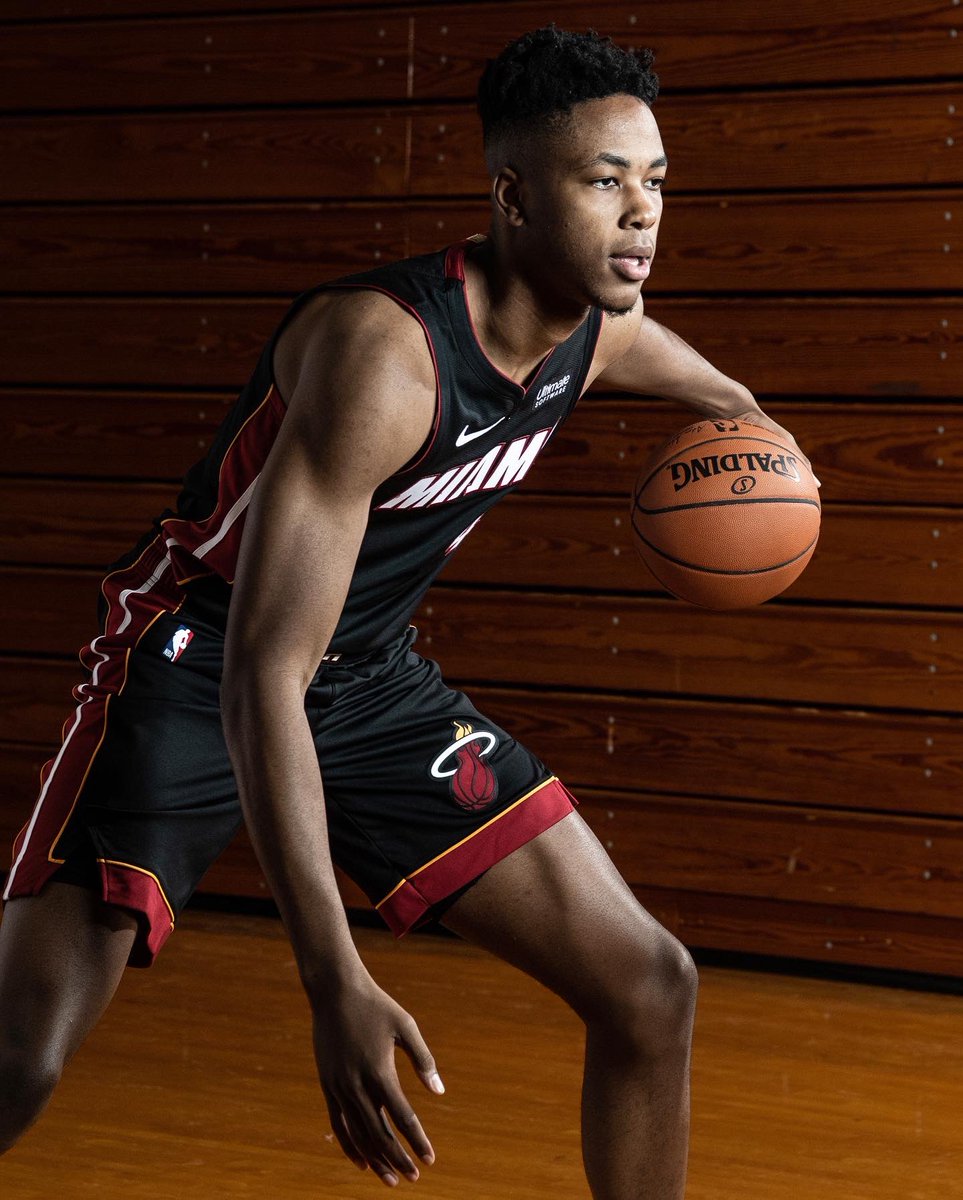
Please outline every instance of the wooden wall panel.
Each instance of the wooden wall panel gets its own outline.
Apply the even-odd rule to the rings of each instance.
[[[491,713],[534,747],[569,782],[641,899],[692,943],[963,972],[958,856],[963,817],[963,720],[958,715],[963,653],[959,580],[963,430],[959,397],[962,155],[956,10],[944,0],[842,0],[830,10],[816,0],[763,13],[747,0],[664,0],[640,9],[560,3],[553,19],[655,45],[664,88],[656,111],[672,164],[658,264],[648,289],[647,309],[752,388],[808,449],[823,481],[824,532],[816,560],[786,599],[750,613],[706,614],[663,598],[634,557],[624,513],[634,477],[652,446],[692,417],[683,407],[601,394],[585,401],[519,495],[484,522],[422,610],[422,641]],[[469,100],[480,61],[511,35],[546,18],[534,2],[368,5],[166,0],[10,0],[1,14],[0,328],[8,367],[0,389],[0,718],[0,765],[10,797],[32,798],[38,756],[55,742],[80,671],[72,654],[93,632],[98,574],[175,495],[177,476],[201,452],[293,293],[316,281],[436,245],[486,225],[479,133]],[[262,896],[263,883],[242,840],[207,885]],[[20,820],[0,804],[0,835]]]
[[[909,813],[924,816],[963,818],[963,718],[937,715],[771,705],[714,700],[477,685],[468,689],[481,711],[532,748],[583,798],[600,788],[620,791],[624,798],[670,793],[729,803],[742,800],[850,811]],[[0,657],[0,714],[10,743],[43,748],[44,760],[58,744],[62,726],[74,710],[70,692],[85,677],[78,661]]]
[[[715,614],[677,602],[625,597],[485,591],[438,587],[414,618],[432,655],[453,678],[472,681],[496,678],[507,682],[574,688],[596,688],[617,692],[643,690],[679,694],[767,699],[788,702],[956,711],[963,682],[963,616],[943,613],[821,608],[770,605],[763,620],[752,609]]]
[[[732,299],[723,307],[711,299],[663,298],[649,303],[647,312],[693,343],[722,371],[747,381],[759,394],[954,396],[958,389],[956,365],[963,357],[963,300],[920,299],[908,309],[904,302],[888,299]],[[264,343],[287,307],[286,303],[220,299],[192,300],[143,300],[134,307],[121,299],[39,300],[0,300],[0,335],[7,345],[7,379],[25,383],[149,384],[186,386],[240,384],[246,380]]]
[[[0,109],[26,110],[71,109],[82,95],[84,107],[143,108],[231,104],[243,95],[247,104],[287,104],[404,99],[408,94],[410,19],[403,11],[201,17],[194,19],[105,21],[79,25],[56,39],[46,25],[23,25],[6,28],[0,41]]]
[[[765,188],[798,189],[807,192],[878,185],[958,184],[963,171],[963,113],[957,84],[920,86],[850,88],[833,91],[746,92],[677,97],[654,108],[670,163],[666,178],[670,189],[717,193],[724,179],[736,193]],[[412,112],[411,193],[426,196],[460,196],[487,192],[477,119],[469,107],[464,106]],[[913,162],[912,176],[907,179],[907,162]]]
[[[322,119],[313,111],[210,112],[181,114],[37,117],[11,118],[0,123],[0,153],[8,162],[0,180],[0,201],[156,200],[296,198],[314,200],[332,197],[351,198],[405,193],[407,116],[375,108],[362,110],[333,110]]]
[[[617,499],[555,497],[523,492],[510,497],[483,520],[443,573],[444,584],[464,583],[539,588],[629,592],[663,592],[635,552],[626,501]],[[959,562],[963,557],[963,518],[958,510],[890,508],[881,513],[866,507],[834,506],[825,511],[817,554],[799,579],[785,593],[786,599],[860,603],[869,594],[878,604],[959,607],[960,596]],[[177,488],[171,485],[64,482],[54,490],[46,481],[0,481],[0,563],[26,565],[102,566],[118,557],[149,529],[151,521],[174,504]],[[75,645],[68,613],[53,628],[67,639],[66,648]],[[60,586],[55,578],[48,584],[54,619],[60,599]],[[26,619],[32,604],[45,602],[38,596],[10,615]],[[34,592],[29,577],[20,584],[26,596]],[[63,637],[56,637],[49,649],[64,649]]]
[[[318,282],[412,253],[427,253],[443,241],[488,229],[488,202],[477,201],[443,206],[428,204],[341,203],[159,206],[19,207],[0,209],[0,251],[4,288],[23,292],[269,292],[290,295]],[[858,288],[905,287],[909,278],[924,281],[929,288],[953,288],[963,269],[963,245],[953,232],[953,219],[963,221],[963,192],[919,193],[881,198],[871,194],[800,200],[783,196],[672,197],[662,231],[655,270],[646,287],[646,297],[679,293],[713,293],[737,280],[740,292],[786,292],[815,287],[821,292],[851,292]]]
[[[58,476],[179,479],[191,462],[208,448],[211,437],[235,399],[235,392],[193,393],[95,392],[88,389],[60,390],[48,388],[0,388],[0,471],[23,476]]]
[[[941,0],[907,0],[906,4],[869,7],[860,0],[841,0],[830,7],[822,0],[807,0],[767,8],[764,17],[754,0],[662,0],[650,4],[593,3],[588,10],[584,4],[561,0],[552,5],[551,18],[562,28],[582,29],[587,21],[622,44],[654,47],[664,88],[734,86],[839,81],[842,68],[849,79],[904,79],[959,74],[959,51],[951,32],[960,25],[952,4]],[[480,69],[512,38],[547,21],[545,5],[529,2],[501,6],[458,4],[419,11],[416,19],[414,97],[473,96]]]
[[[397,205],[340,202],[327,204],[140,206],[0,208],[0,254],[4,289],[28,293],[58,292],[86,294],[104,292],[162,293],[276,293],[289,297],[321,281],[396,259],[407,254],[407,213]]]
[[[234,397],[234,392],[184,393],[0,388],[0,471],[24,474],[177,479],[205,447]],[[957,504],[963,488],[963,417],[954,405],[908,404],[895,401],[882,405],[790,402],[766,404],[773,417],[794,429],[819,467],[824,502],[863,502],[945,506]],[[653,401],[592,396],[584,399],[527,478],[525,488],[547,494],[608,495],[627,503],[635,478],[652,449],[695,416],[688,408]]]
[[[779,292],[817,290],[821,293],[915,287],[954,289],[963,273],[963,243],[956,232],[963,217],[963,193],[952,190],[887,193],[823,193],[813,196],[726,193],[703,196],[675,195],[670,177],[653,272],[645,285],[645,298],[672,293]],[[488,230],[488,200],[453,201],[446,205],[423,203],[411,207],[411,253],[428,253],[441,240],[452,240]]]

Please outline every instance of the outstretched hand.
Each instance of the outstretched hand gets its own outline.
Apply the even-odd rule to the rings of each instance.
[[[765,428],[776,434],[786,441],[793,447],[812,474],[817,487],[821,485],[813,470],[811,462],[799,446],[794,437],[786,428],[780,425],[761,410],[753,408],[735,415],[733,419]]]
[[[313,1032],[316,1063],[333,1130],[345,1154],[361,1169],[369,1167],[389,1186],[396,1186],[401,1175],[413,1182],[419,1178],[418,1168],[394,1130],[402,1135],[418,1158],[430,1166],[435,1153],[401,1086],[395,1066],[395,1046],[402,1046],[426,1088],[437,1095],[445,1092],[433,1058],[412,1017],[368,977],[364,982],[342,990],[336,997],[313,1000]]]

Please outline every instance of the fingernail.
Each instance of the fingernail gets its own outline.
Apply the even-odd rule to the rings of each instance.
[[[388,1186],[393,1187],[398,1186],[398,1178],[393,1174],[387,1173],[381,1177]]]
[[[435,1161],[435,1157],[433,1151],[429,1151],[422,1155],[421,1154],[422,1161],[428,1165],[432,1165]]]
[[[439,1075],[436,1073],[429,1078],[429,1085],[432,1091],[440,1095],[445,1093],[445,1087]]]

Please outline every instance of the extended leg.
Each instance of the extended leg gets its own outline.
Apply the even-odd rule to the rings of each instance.
[[[105,904],[88,889],[65,883],[50,883],[39,896],[11,900],[6,904],[0,929],[0,1154],[10,1148],[40,1115],[61,1076],[62,1069],[96,1023],[116,990],[135,937],[136,921],[130,913]]]
[[[528,973],[565,999],[583,1019],[587,1029],[582,1108],[583,1156],[594,1200],[683,1200],[688,1139],[690,1045],[697,986],[695,966],[685,949],[640,906],[595,837],[577,814],[572,814],[489,870],[445,915],[445,925]]]

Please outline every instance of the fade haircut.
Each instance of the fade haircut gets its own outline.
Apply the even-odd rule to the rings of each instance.
[[[496,59],[487,61],[478,86],[478,107],[482,122],[486,157],[531,133],[539,125],[558,128],[579,102],[621,94],[633,95],[651,107],[658,94],[659,81],[651,66],[654,55],[650,49],[626,50],[615,45],[612,40],[593,31],[582,34],[563,31],[553,24],[525,34],[508,45]]]

